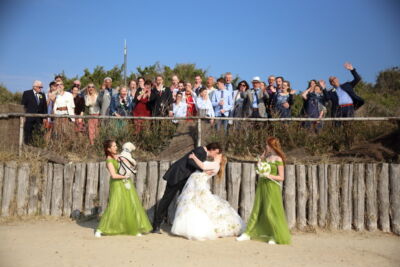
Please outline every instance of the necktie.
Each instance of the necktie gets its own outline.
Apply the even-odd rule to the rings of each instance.
[[[221,90],[221,97],[222,101],[224,97],[224,92],[225,91]]]
[[[37,104],[38,106],[40,104],[40,100],[38,95],[39,94],[35,93],[35,96]]]
[[[254,89],[254,93],[257,103],[258,106],[259,102],[257,91],[258,90]]]

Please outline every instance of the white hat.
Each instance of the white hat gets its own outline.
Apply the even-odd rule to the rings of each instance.
[[[112,78],[110,77],[106,77],[105,79],[104,77],[104,83],[106,80],[110,80],[112,83]]]
[[[261,80],[259,76],[255,76],[254,78],[253,76],[252,82],[261,82]]]

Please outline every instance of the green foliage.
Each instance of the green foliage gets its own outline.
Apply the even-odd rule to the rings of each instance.
[[[12,104],[17,104],[21,103],[22,94],[20,92],[14,93],[10,92],[3,84],[0,84],[0,104],[9,104],[14,103]]]

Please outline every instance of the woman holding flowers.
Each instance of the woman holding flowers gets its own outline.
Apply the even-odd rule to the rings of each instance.
[[[266,147],[258,162],[256,171],[259,176],[259,179],[252,211],[248,221],[246,231],[236,239],[240,241],[248,240],[252,239],[264,241],[270,244],[289,244],[291,237],[287,223],[281,195],[282,183],[284,179],[284,166],[285,156],[281,148],[279,140],[274,137],[269,137],[266,143]]]

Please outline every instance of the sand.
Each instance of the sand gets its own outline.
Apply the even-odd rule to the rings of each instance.
[[[233,266],[356,266],[400,266],[400,236],[378,232],[366,232],[362,233],[352,232],[336,232],[294,233],[292,245],[270,245],[256,241],[237,242],[234,238],[226,238],[213,241],[191,241],[164,233],[162,235],[150,234],[141,237],[121,236],[109,236],[98,239],[94,237],[93,230],[98,223],[94,221],[79,223],[64,219],[60,220],[45,218],[47,219],[0,221],[0,267],[58,266],[110,266],[114,267],[125,266]]]

